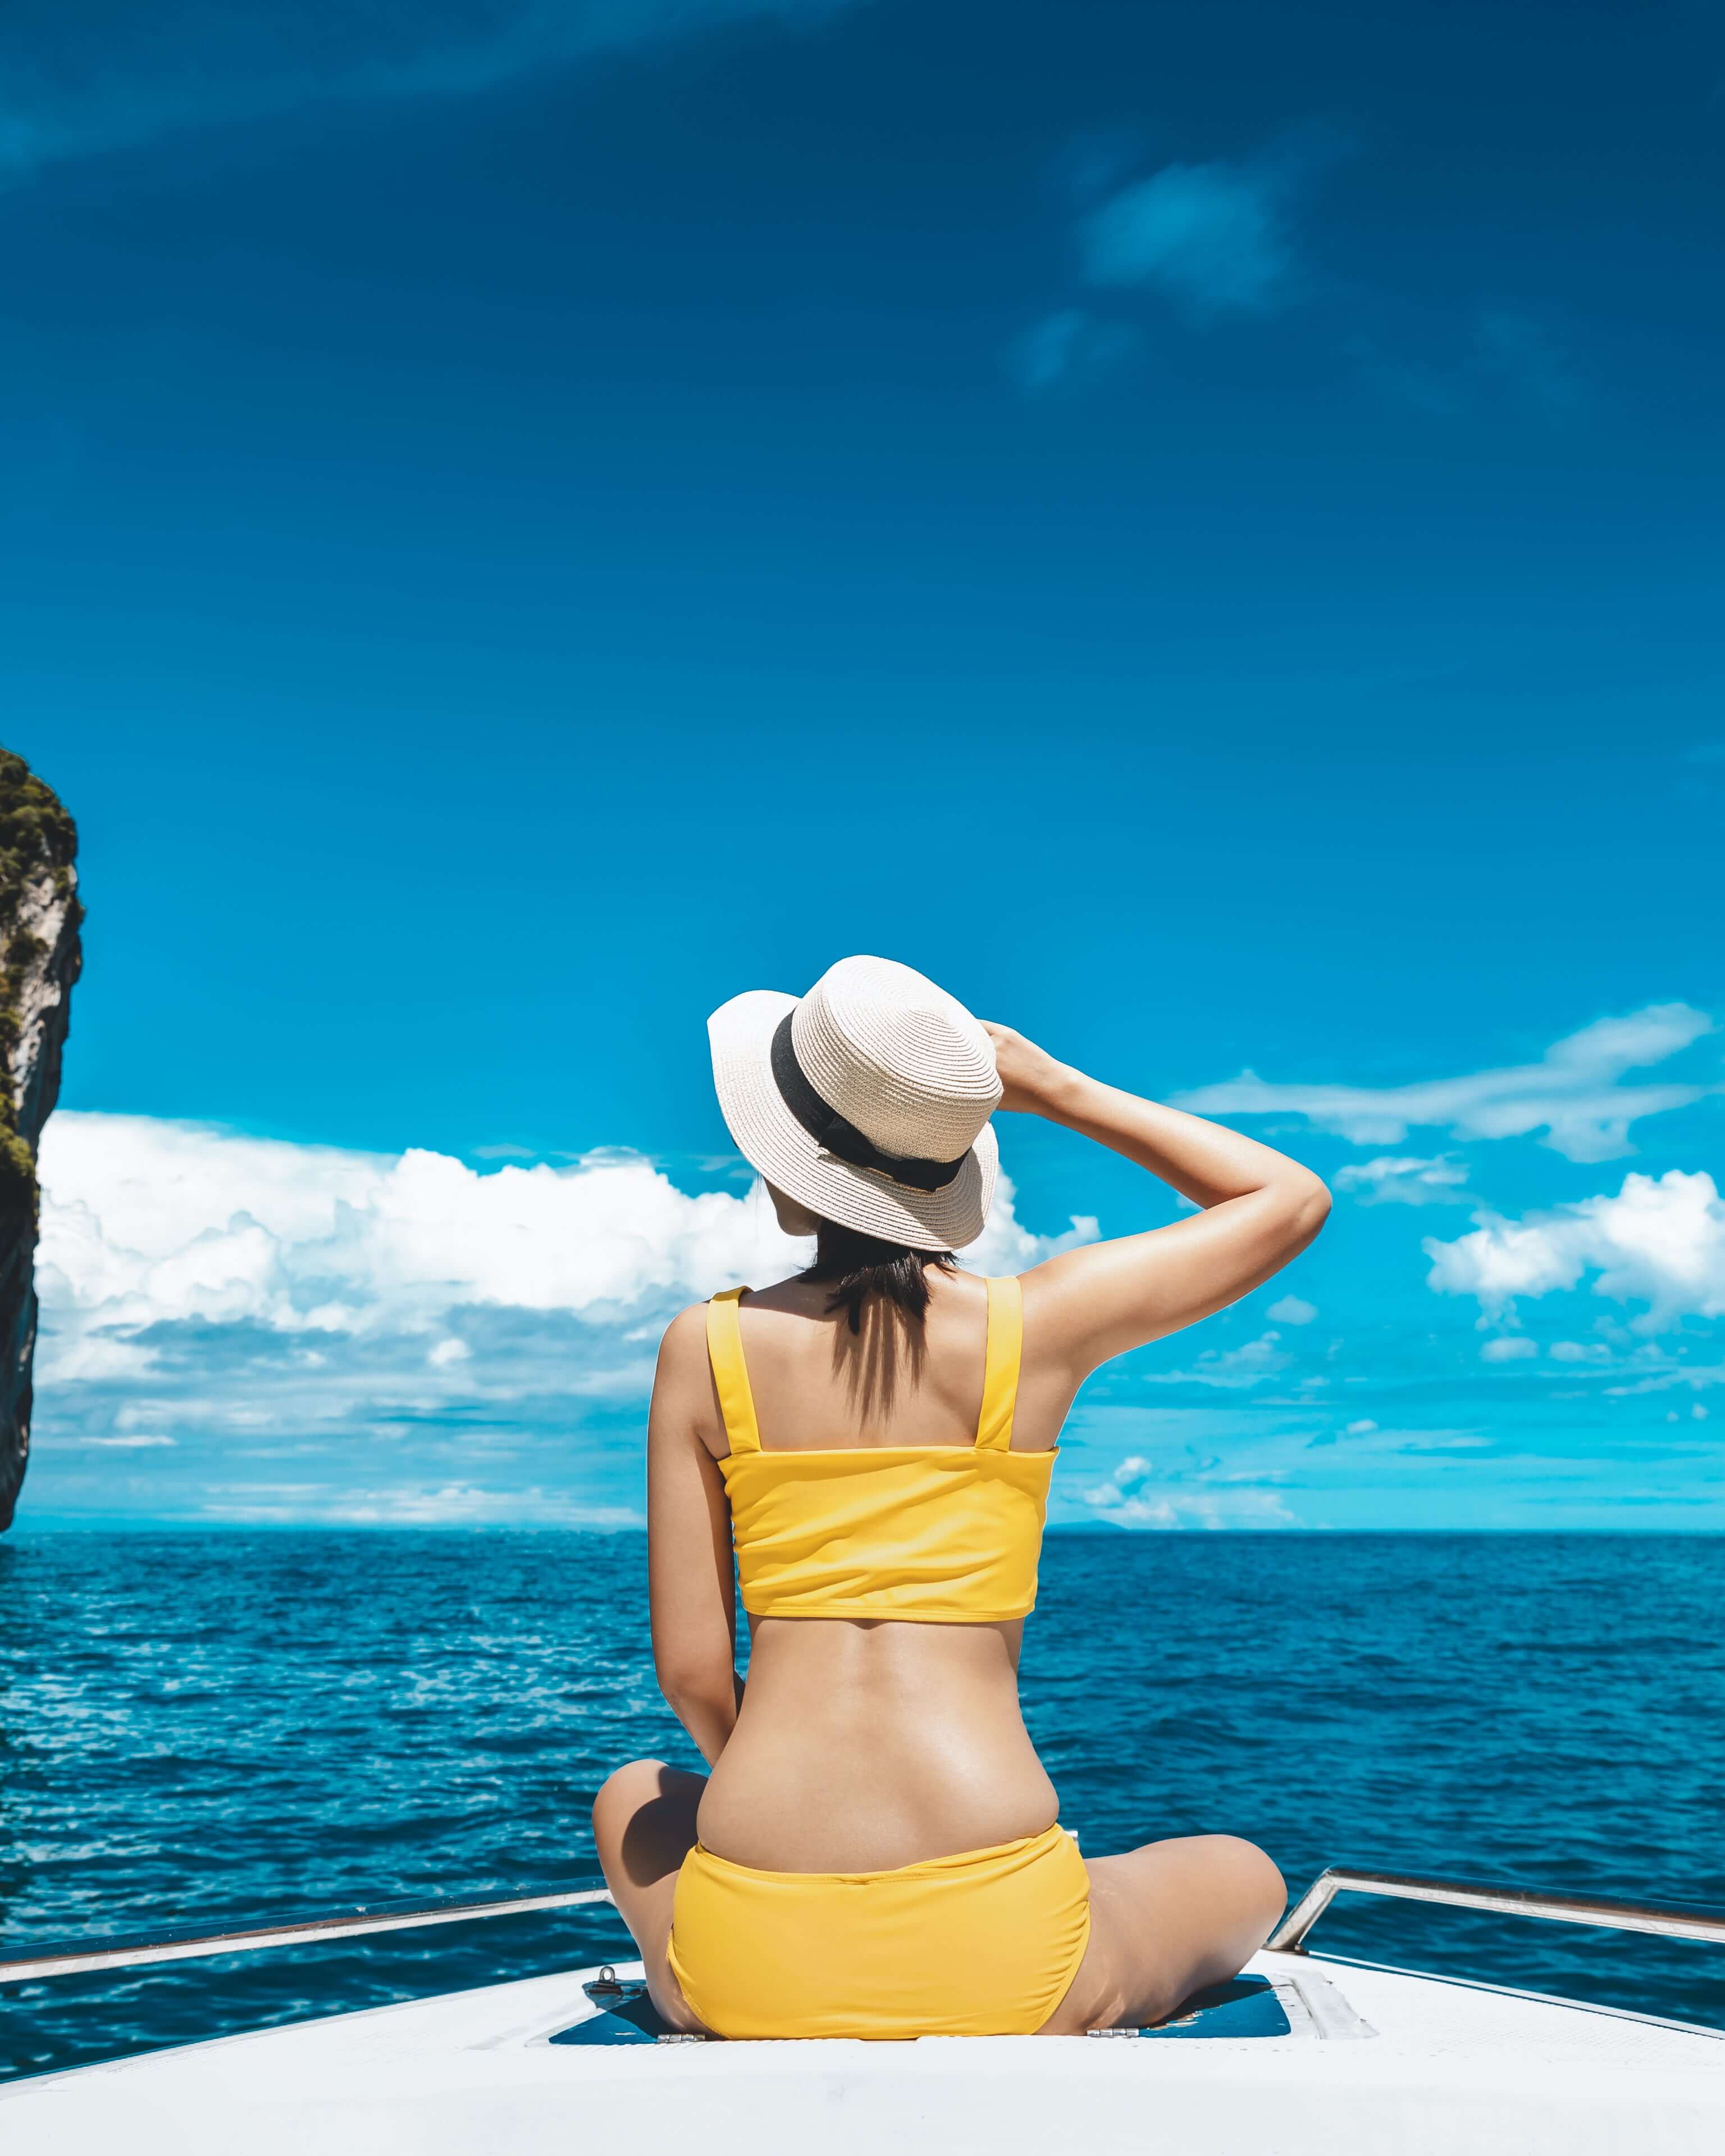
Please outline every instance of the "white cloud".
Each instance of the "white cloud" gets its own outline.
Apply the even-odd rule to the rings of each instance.
[[[1466,1202],[1458,1187],[1466,1183],[1469,1173],[1466,1163],[1449,1155],[1430,1158],[1379,1156],[1366,1163],[1343,1167],[1333,1178],[1338,1188],[1359,1192],[1361,1204],[1399,1203],[1414,1205]]]
[[[1642,1340],[1626,1358],[1621,1379],[1606,1389],[1607,1398],[1631,1398],[1681,1389],[1694,1392],[1725,1385],[1725,1362],[1700,1365],[1686,1359],[1686,1343],[1680,1341],[1674,1356],[1656,1341]]]
[[[1148,1373],[1147,1382],[1167,1384],[1198,1383],[1230,1389],[1243,1388],[1255,1384],[1287,1368],[1291,1358],[1280,1348],[1281,1332],[1271,1328],[1251,1342],[1231,1350],[1209,1350],[1199,1355],[1190,1368],[1173,1372]]]
[[[1137,1496],[1153,1473],[1152,1463],[1142,1455],[1132,1455],[1122,1460],[1106,1481],[1083,1491],[1084,1501],[1094,1507],[1118,1511]]]
[[[196,0],[167,0],[145,10],[102,10],[98,21],[55,0],[14,0],[0,19],[0,80],[11,87],[0,99],[0,175],[146,141],[179,129],[259,119],[322,101],[468,97],[536,70],[557,69],[609,52],[647,46],[753,18],[816,23],[841,11],[849,0],[418,0],[414,7],[354,7],[349,0],[296,0],[295,6],[212,8]]]
[[[1301,1523],[1280,1497],[1269,1491],[1239,1491],[1224,1493],[1131,1498],[1104,1513],[1109,1524],[1131,1530],[1202,1528],[1212,1530],[1296,1527]]]
[[[762,1197],[684,1194],[644,1158],[598,1153],[568,1168],[507,1165],[480,1173],[448,1157],[416,1149],[389,1158],[308,1147],[151,1119],[64,1113],[49,1122],[43,1146],[44,1224],[38,1273],[58,1331],[137,1329],[163,1322],[249,1322],[278,1332],[344,1334],[424,1329],[451,1306],[474,1304],[587,1314],[703,1294],[730,1281],[785,1270],[795,1254]]]
[[[782,1236],[762,1191],[687,1193],[640,1157],[601,1152],[564,1167],[506,1165],[481,1172],[424,1150],[384,1157],[288,1143],[182,1123],[63,1111],[49,1122],[42,1148],[43,1233],[37,1270],[44,1317],[37,1363],[43,1458],[74,1442],[198,1452],[245,1439],[270,1450],[330,1455],[329,1475],[346,1486],[367,1476],[354,1440],[411,1453],[429,1489],[474,1488],[474,1448],[515,1457],[516,1497],[545,1475],[547,1450],[572,1474],[571,1424],[638,1416],[652,1380],[651,1342],[675,1308],[741,1279],[763,1285],[805,1262],[808,1247]],[[983,1270],[1019,1270],[1097,1233],[1094,1220],[1078,1221],[1060,1238],[1036,1238],[1015,1220],[1010,1180],[1002,1176],[990,1224],[965,1260]],[[618,1447],[606,1474],[634,1481],[636,1454]],[[403,1503],[366,1498],[376,1517],[406,1517]],[[280,1492],[257,1503],[293,1510]],[[563,1492],[565,1508],[593,1494]]]
[[[312,1482],[219,1486],[209,1492],[201,1509],[205,1517],[238,1524],[306,1523],[324,1526],[456,1527],[535,1525],[608,1531],[642,1527],[644,1517],[634,1507],[583,1505],[564,1492],[536,1486],[501,1491],[457,1482],[434,1486],[371,1486],[336,1491]]]
[[[1383,1089],[1336,1085],[1276,1085],[1250,1073],[1178,1096],[1176,1105],[1204,1115],[1293,1114],[1358,1145],[1394,1145],[1414,1128],[1442,1128],[1463,1139],[1495,1139],[1545,1132],[1543,1142],[1574,1161],[1597,1161],[1633,1151],[1628,1130],[1640,1118],[1687,1106],[1723,1090],[1719,1086],[1686,1083],[1627,1086],[1620,1083],[1626,1073],[1661,1063],[1715,1029],[1710,1016],[1684,1004],[1650,1006],[1625,1018],[1602,1019],[1554,1044],[1538,1063]]]
[[[1673,1170],[1657,1178],[1630,1173],[1616,1197],[1603,1195],[1516,1220],[1485,1217],[1471,1234],[1449,1244],[1428,1238],[1422,1247],[1433,1261],[1427,1283],[1439,1292],[1474,1296],[1488,1315],[1497,1317],[1521,1299],[1574,1289],[1589,1272],[1598,1273],[1594,1291],[1620,1302],[1641,1301],[1648,1306],[1631,1328],[1644,1333],[1664,1331],[1686,1317],[1714,1317],[1725,1314],[1725,1206],[1710,1175]]]
[[[83,1449],[144,1450],[174,1447],[176,1440],[165,1435],[141,1435],[95,1436],[70,1440],[71,1443]]]
[[[1522,1335],[1510,1335],[1486,1340],[1480,1349],[1481,1360],[1494,1363],[1532,1358],[1538,1355],[1538,1344],[1533,1341]]]
[[[1345,1435],[1350,1437],[1357,1437],[1372,1435],[1377,1432],[1378,1426],[1375,1421],[1369,1419],[1363,1419],[1348,1424],[1346,1428]]]
[[[1269,1306],[1266,1315],[1280,1323],[1303,1326],[1314,1321],[1319,1313],[1317,1306],[1298,1296],[1289,1293]]]
[[[1134,1498],[1113,1501],[1107,1516],[1115,1524],[1132,1527],[1174,1527],[1180,1524],[1179,1514],[1166,1498]],[[1091,1493],[1086,1492],[1086,1502],[1091,1502]]]
[[[1134,1455],[1122,1460],[1106,1479],[1081,1491],[1083,1501],[1115,1525],[1132,1529],[1160,1528],[1288,1526],[1300,1523],[1274,1492],[1260,1490],[1156,1492],[1150,1488],[1154,1470],[1148,1458]]]
[[[1101,1235],[1099,1221],[1093,1216],[1070,1216],[1070,1225],[1063,1234],[1050,1237],[1038,1236],[1016,1222],[1014,1188],[1009,1177],[1000,1175],[994,1205],[981,1236],[960,1254],[967,1268],[986,1274],[1019,1273],[1060,1252],[1096,1241]]]

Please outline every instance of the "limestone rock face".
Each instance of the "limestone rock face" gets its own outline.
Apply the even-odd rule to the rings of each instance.
[[[11,1524],[28,1458],[33,1397],[32,1368],[38,1314],[33,1270],[39,1218],[35,1158],[42,1128],[58,1096],[71,990],[80,970],[82,909],[75,887],[76,828],[52,790],[33,775],[21,757],[0,748],[0,1532]]]

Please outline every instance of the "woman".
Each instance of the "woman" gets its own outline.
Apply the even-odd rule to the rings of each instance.
[[[1100,1083],[968,1011],[923,977],[889,960],[842,960],[802,999],[762,991],[735,998],[709,1021],[716,1087],[734,1140],[766,1182],[784,1231],[819,1239],[813,1267],[762,1292],[736,1289],[675,1318],[661,1347],[648,1435],[650,1592],[655,1661],[664,1694],[712,1770],[705,1779],[649,1759],[621,1768],[600,1790],[593,1816],[605,1876],[643,1957],[652,1999],[673,2027],[732,2037],[1076,2032],[1162,2020],[1195,1989],[1236,1974],[1283,1910],[1282,1880],[1261,1851],[1225,1835],[1183,1837],[1081,1861],[1020,1717],[1015,1676],[1058,1432],[1081,1383],[1101,1363],[1202,1319],[1259,1286],[1312,1241],[1328,1213],[1328,1193],[1311,1172],[1245,1137]],[[1014,1281],[962,1272],[950,1254],[981,1235],[996,1180],[995,1107],[1059,1122],[1149,1170],[1201,1209],[1158,1230],[1063,1252]],[[733,1546],[752,1632],[747,1688],[736,1676]]]

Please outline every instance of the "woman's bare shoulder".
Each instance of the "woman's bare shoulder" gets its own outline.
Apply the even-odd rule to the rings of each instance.
[[[672,1318],[662,1335],[659,1352],[659,1368],[661,1378],[690,1368],[705,1369],[708,1360],[707,1329],[710,1300],[686,1306]],[[801,1315],[809,1301],[807,1284],[793,1276],[760,1291],[745,1289],[740,1308],[747,1310],[787,1311]]]
[[[649,1418],[649,1445],[680,1446],[692,1438],[709,1450],[721,1454],[726,1449],[706,1347],[706,1304],[698,1303],[680,1311],[666,1327],[660,1344]]]
[[[707,1304],[704,1301],[685,1306],[671,1319],[661,1337],[660,1356],[662,1367],[667,1359],[681,1359],[699,1344],[704,1353],[706,1333]]]

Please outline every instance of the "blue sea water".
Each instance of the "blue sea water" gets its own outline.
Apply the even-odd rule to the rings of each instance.
[[[0,1543],[0,1946],[232,1921],[393,1898],[527,1892],[580,1880],[593,1869],[588,1807],[611,1765],[648,1751],[697,1763],[654,1689],[645,1633],[644,1541],[572,1532],[17,1532]],[[1027,1718],[1089,1852],[1167,1834],[1226,1829],[1261,1841],[1296,1889],[1330,1861],[1725,1907],[1725,1541],[1661,1536],[1050,1536],[1023,1666]],[[295,2018],[554,1969],[629,1951],[614,1913],[605,1910],[485,1922],[335,1945],[10,1987],[0,1994],[0,2075],[26,2074]],[[1324,1920],[1319,1948],[1566,1994],[1725,2026],[1725,1950],[1392,1904],[1351,1904]]]

